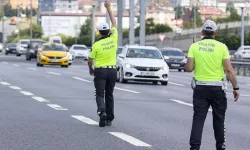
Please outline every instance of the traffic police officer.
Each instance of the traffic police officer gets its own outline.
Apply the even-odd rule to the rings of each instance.
[[[108,24],[104,23],[100,24],[99,28],[99,32],[102,37],[92,45],[92,49],[89,58],[88,63],[90,75],[94,75],[94,83],[96,91],[97,112],[100,118],[99,122],[99,126],[102,127],[106,126],[110,126],[114,117],[114,102],[113,93],[116,81],[117,76],[116,67],[116,54],[118,46],[118,33],[115,19],[111,10],[111,6],[110,1],[106,0],[105,5],[109,14],[112,25],[111,31],[110,33],[110,28]],[[95,70],[92,67],[94,58],[94,65]],[[103,101],[105,97],[105,102]]]
[[[192,127],[190,139],[190,150],[199,150],[200,148],[202,135],[204,124],[208,110],[210,106],[212,107],[213,121],[213,125],[214,133],[216,141],[216,150],[225,150],[225,115],[227,107],[227,101],[224,84],[225,72],[228,78],[231,82],[233,87],[233,93],[236,102],[239,97],[239,87],[237,83],[236,76],[233,69],[230,61],[230,57],[228,49],[226,45],[220,42],[215,40],[214,38],[217,33],[217,27],[216,23],[208,19],[204,24],[202,28],[202,33],[204,37],[202,40],[192,44],[188,52],[188,58],[187,63],[185,67],[186,71],[190,72],[194,71],[194,77],[192,87],[194,91],[193,96],[193,110],[194,110]]]

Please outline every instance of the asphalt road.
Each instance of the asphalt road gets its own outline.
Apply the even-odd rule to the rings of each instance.
[[[1,53],[0,58],[0,115],[0,150],[10,150],[14,149],[23,150],[35,149],[48,150],[86,150],[145,150],[149,149],[158,150],[189,150],[189,139],[192,120],[192,92],[190,85],[192,74],[183,72],[170,71],[169,86],[156,85],[141,83],[135,83],[121,84],[117,83],[115,93],[115,119],[111,127],[100,128],[98,125],[98,117],[96,113],[96,106],[93,82],[93,77],[89,76],[86,63],[79,63],[74,64],[68,68],[52,67],[48,66],[37,68],[34,60],[27,62],[24,57],[17,57],[14,55],[3,56]],[[228,150],[249,150],[250,144],[250,104],[249,97],[250,79],[247,77],[238,77],[239,83],[241,90],[241,97],[239,102],[234,103],[230,85],[228,94],[228,107],[226,119],[227,147]],[[212,119],[211,112],[209,110],[203,133],[202,150],[215,150],[215,142],[213,134]]]

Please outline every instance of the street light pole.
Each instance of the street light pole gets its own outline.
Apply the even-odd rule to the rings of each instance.
[[[32,31],[33,29],[32,22],[32,17],[33,19],[32,14],[32,8],[33,8],[32,4],[32,0],[30,0],[30,42],[32,39],[32,33],[33,35]]]
[[[4,42],[4,17],[5,13],[4,8],[4,3],[2,1],[2,45]]]
[[[134,44],[135,31],[134,26],[135,11],[134,6],[135,8],[134,1],[135,0],[130,0],[129,2],[130,6],[129,15],[129,44]]]
[[[145,6],[146,8],[145,0],[140,0],[140,45],[144,46],[145,44],[145,38],[146,34],[145,32],[146,28],[145,30],[146,23],[145,18],[146,13]]]
[[[92,5],[92,46],[94,44],[95,40],[95,5]]]
[[[244,7],[241,7],[241,46],[244,46]]]

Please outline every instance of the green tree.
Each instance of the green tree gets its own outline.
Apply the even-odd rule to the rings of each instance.
[[[228,3],[226,7],[226,12],[229,12],[227,11],[232,12],[234,10],[235,10],[234,2],[232,1],[228,2]]]
[[[84,25],[81,26],[80,35],[81,36],[91,36],[92,30],[92,18],[87,18]]]
[[[185,12],[185,8],[181,7],[176,7],[174,8],[175,14],[175,19],[180,19],[184,17]]]

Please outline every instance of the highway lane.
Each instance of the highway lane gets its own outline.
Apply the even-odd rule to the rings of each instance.
[[[191,96],[192,92],[189,87],[178,86],[176,85],[162,86],[134,84],[117,84],[120,89],[115,91],[116,103],[116,118],[113,126],[106,129],[100,130],[107,132],[121,132],[132,136],[152,145],[152,149],[188,149],[188,142],[191,123],[192,107],[171,101],[171,99],[179,99],[191,103]],[[91,80],[87,73],[86,66],[73,65],[69,68],[62,68],[50,67],[36,68],[34,62],[27,62],[10,57],[6,59],[4,56],[4,61],[9,63],[0,63],[0,67],[5,71],[0,73],[0,79],[4,80],[36,95],[46,99],[53,103],[60,105],[68,109],[68,116],[65,116],[65,119],[74,120],[70,115],[82,115],[97,121],[95,101],[94,102],[93,83],[79,80],[72,78],[78,76],[89,81]],[[247,149],[249,146],[249,127],[248,125],[250,121],[248,116],[249,112],[249,104],[245,98],[241,103],[237,103],[229,102],[229,108],[227,116],[228,136],[227,143],[230,149]],[[203,139],[203,145],[202,149],[213,149],[214,142],[211,119],[211,111],[207,119]],[[174,72],[176,79],[179,75],[179,83],[185,82],[186,77],[183,79],[183,73]],[[133,149],[133,146],[128,148],[131,144],[120,142],[124,144],[124,149]],[[134,93],[130,91],[125,91],[121,89],[137,91],[141,93]],[[111,142],[116,143],[113,148],[117,149],[119,142]],[[45,109],[43,112],[50,115],[51,113]],[[94,134],[100,132],[89,129]],[[158,90],[154,93],[152,88]],[[27,69],[29,68],[34,68],[37,70]],[[99,139],[105,138],[101,136]],[[89,139],[94,138],[89,136]],[[186,91],[179,91],[184,89]],[[46,105],[42,103],[41,106]],[[82,126],[87,125],[83,123]],[[53,72],[52,74],[47,72]],[[25,114],[28,116],[31,114]],[[99,143],[94,144],[101,145]]]

